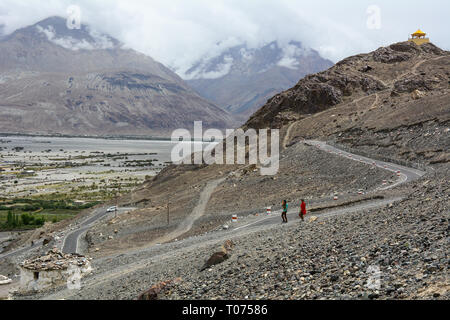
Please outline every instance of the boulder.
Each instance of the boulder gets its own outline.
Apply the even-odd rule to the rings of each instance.
[[[54,240],[53,237],[46,237],[45,239],[44,237],[43,244],[44,246],[48,245],[50,242]]]
[[[163,281],[157,284],[152,286],[151,288],[139,295],[140,296],[136,299],[139,300],[158,300],[162,294],[163,295],[168,290],[176,284],[182,281],[182,279],[181,278],[177,278],[173,280]]]
[[[228,240],[220,247],[220,251],[218,251],[211,255],[204,265],[199,271],[203,271],[211,267],[211,266],[219,264],[225,261],[229,258],[234,247],[234,243],[230,240]]]

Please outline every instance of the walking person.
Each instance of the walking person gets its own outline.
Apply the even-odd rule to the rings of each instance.
[[[287,217],[288,205],[286,200],[283,200],[282,205],[282,217],[283,223],[288,223]]]
[[[299,215],[302,220],[303,221],[304,221],[304,217],[307,213],[306,208],[306,204],[303,198],[301,201],[300,210],[300,211]]]

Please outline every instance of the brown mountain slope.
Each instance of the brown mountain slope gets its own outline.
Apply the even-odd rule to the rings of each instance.
[[[448,126],[450,115],[450,53],[442,50],[431,44],[418,46],[410,42],[404,42],[381,48],[371,53],[354,56],[341,61],[327,71],[305,77],[294,87],[273,97],[268,103],[252,116],[245,126],[247,128],[281,128],[285,135],[284,146],[303,138],[318,138],[326,140],[332,140],[368,151],[387,153],[407,160],[431,162],[446,162],[449,158]]]
[[[104,135],[170,135],[171,131],[177,128],[192,128],[194,121],[203,121],[205,127],[224,128],[233,128],[234,122],[230,115],[198,95],[180,78],[166,67],[149,57],[132,50],[124,48],[116,39],[94,31],[85,26],[78,30],[71,30],[66,27],[64,18],[53,17],[26,28],[18,30],[0,41],[0,132],[11,132],[43,134]]]

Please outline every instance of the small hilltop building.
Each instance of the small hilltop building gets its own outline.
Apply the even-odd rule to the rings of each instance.
[[[408,39],[408,41],[416,43],[418,45],[420,45],[431,42],[430,41],[430,39],[426,37],[427,34],[422,31],[419,28],[415,33],[411,34],[411,38]]]

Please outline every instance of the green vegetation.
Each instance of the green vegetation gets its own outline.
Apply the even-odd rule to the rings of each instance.
[[[52,210],[56,209],[77,210],[81,210],[90,208],[98,203],[77,204],[71,201],[65,200],[56,200],[34,199],[28,199],[16,198],[14,199],[0,199],[0,210],[20,210],[24,212],[28,212],[32,211],[49,209]]]
[[[99,202],[92,202],[84,204],[79,204],[69,201],[60,200],[24,199],[17,198],[15,199],[0,199],[0,230],[31,229],[41,227],[46,222],[50,222],[55,223],[73,216],[77,214],[84,209],[90,208]]]
[[[23,213],[21,214],[11,210],[9,210],[6,215],[6,221],[4,212],[0,211],[0,229],[3,230],[26,229],[31,229],[39,227],[45,224],[45,220],[44,216],[36,214]]]

